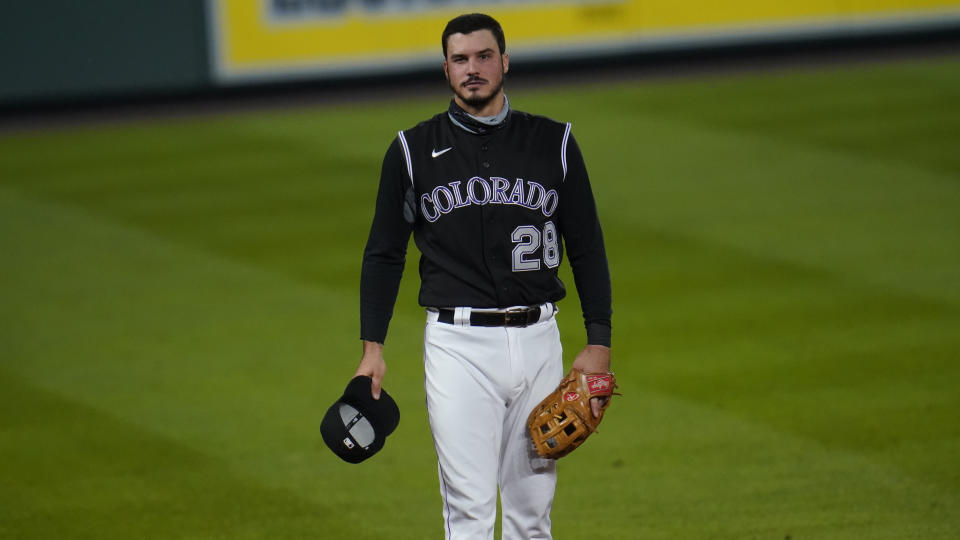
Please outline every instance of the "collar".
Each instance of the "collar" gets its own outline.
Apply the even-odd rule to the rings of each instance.
[[[497,115],[485,117],[478,117],[468,113],[456,104],[455,100],[452,99],[448,110],[448,116],[455,125],[470,133],[479,135],[486,134],[499,129],[507,125],[509,117],[510,109],[509,102],[505,94],[504,96],[504,105],[501,110]]]

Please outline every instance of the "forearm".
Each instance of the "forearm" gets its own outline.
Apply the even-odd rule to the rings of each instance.
[[[385,343],[388,328],[398,294],[404,265],[402,261],[393,263],[365,259],[361,270],[360,309],[361,327],[360,338],[368,342]]]
[[[379,399],[381,391],[382,380],[386,370],[386,364],[383,355],[383,344],[376,342],[363,340],[362,349],[362,357],[354,376],[366,376],[371,378],[371,394],[375,399]]]

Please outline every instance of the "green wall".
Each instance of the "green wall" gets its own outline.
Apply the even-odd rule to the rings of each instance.
[[[98,0],[83,2],[64,0],[47,0],[38,2],[18,1],[4,2],[0,15],[0,104],[55,102],[156,92],[187,91],[210,85],[205,24],[205,3],[199,0],[166,0],[162,2],[140,2],[125,0]]]

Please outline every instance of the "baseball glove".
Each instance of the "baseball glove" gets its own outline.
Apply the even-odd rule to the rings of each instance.
[[[616,380],[613,373],[584,373],[576,369],[571,369],[570,373],[563,379],[557,388],[534,408],[528,418],[527,425],[534,446],[539,456],[555,459],[565,456],[577,448],[597,429],[616,387]],[[594,397],[606,397],[601,407],[599,416],[594,417],[591,409],[590,400]]]

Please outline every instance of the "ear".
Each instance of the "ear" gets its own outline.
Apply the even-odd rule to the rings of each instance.
[[[509,54],[505,52],[502,56],[502,60],[503,72],[505,75],[509,70]]]
[[[448,66],[446,59],[442,61],[442,67],[444,74],[445,78],[449,81]]]

